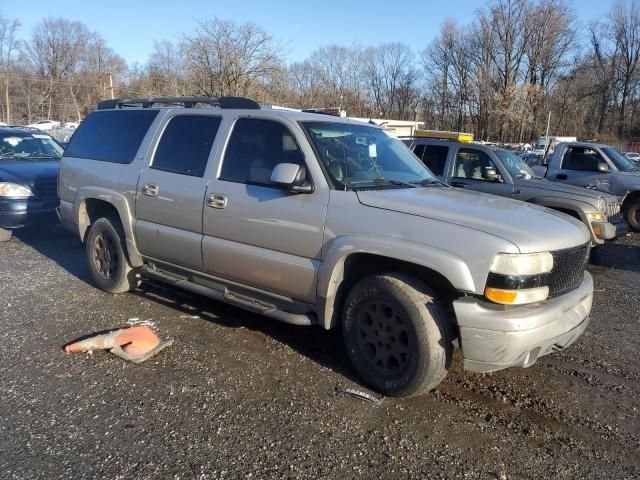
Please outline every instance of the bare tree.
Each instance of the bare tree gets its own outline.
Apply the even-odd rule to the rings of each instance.
[[[272,37],[256,24],[250,23],[240,24],[215,18],[213,20],[200,22],[194,32],[184,36],[184,47],[189,75],[194,86],[204,95],[247,95],[261,82],[276,74],[283,64],[283,49]]]
[[[10,87],[10,73],[15,61],[19,43],[17,39],[17,33],[21,25],[17,19],[10,19],[0,14],[0,70],[4,75],[4,119],[7,124],[11,124],[11,110]]]

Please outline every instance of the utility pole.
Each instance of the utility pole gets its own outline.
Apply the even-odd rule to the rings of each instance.
[[[114,89],[113,85],[112,74],[111,73],[107,73],[107,74],[109,78],[109,85],[111,99],[114,99]]]
[[[549,111],[546,129],[545,148],[545,152],[548,147],[549,145],[549,131],[550,125],[551,111]]]

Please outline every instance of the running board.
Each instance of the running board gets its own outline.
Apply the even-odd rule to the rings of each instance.
[[[157,279],[172,286],[179,288],[225,303],[275,319],[282,322],[297,325],[306,326],[316,324],[316,318],[313,312],[303,313],[293,313],[285,311],[278,307],[275,303],[271,304],[257,299],[253,297],[230,290],[228,286],[219,284],[219,288],[212,288],[193,282],[182,276],[145,265],[142,268],[144,273],[150,277]]]

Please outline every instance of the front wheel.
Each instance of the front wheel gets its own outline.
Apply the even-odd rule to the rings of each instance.
[[[631,229],[636,232],[640,232],[640,199],[636,199],[630,203],[626,209],[625,216],[626,214],[626,219]]]
[[[354,368],[367,384],[379,392],[394,396],[412,396],[424,393],[436,387],[445,377],[452,357],[453,347],[448,331],[446,317],[434,293],[419,280],[403,274],[387,274],[365,278],[355,285],[346,300],[343,316],[343,332],[346,349]]]
[[[107,218],[100,218],[91,225],[86,240],[86,256],[91,276],[98,287],[103,290],[110,293],[122,293],[132,290],[138,286],[140,276],[137,269],[132,268],[125,253],[124,234],[118,220]]]

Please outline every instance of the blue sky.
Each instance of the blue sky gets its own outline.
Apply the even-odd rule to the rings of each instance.
[[[420,51],[437,33],[443,20],[449,16],[462,24],[472,21],[476,10],[486,3],[480,0],[451,0],[446,2],[426,0],[385,0],[288,0],[234,0],[212,0],[206,1],[184,0],[129,1],[115,0],[46,0],[0,0],[0,11],[6,16],[19,19],[23,25],[20,37],[26,37],[37,22],[46,16],[59,16],[84,22],[91,29],[100,33],[112,48],[129,62],[145,62],[152,50],[154,40],[177,39],[181,33],[190,31],[198,19],[217,17],[244,22],[249,20],[258,24],[287,46],[289,60],[302,60],[318,47],[332,43],[347,45],[357,42],[367,46],[390,41],[406,42]],[[604,16],[614,0],[574,0],[572,4],[581,24]]]

